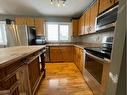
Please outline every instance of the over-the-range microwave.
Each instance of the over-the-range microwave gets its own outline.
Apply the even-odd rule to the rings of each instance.
[[[114,7],[103,13],[98,16],[97,15],[96,22],[96,27],[95,25],[96,29],[95,30],[97,31],[109,28],[113,27],[117,24],[116,23],[118,12],[118,5]]]

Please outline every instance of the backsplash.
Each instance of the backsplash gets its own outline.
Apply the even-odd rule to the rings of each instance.
[[[86,35],[78,37],[74,37],[73,40],[73,42],[81,42],[94,43],[101,43],[102,42],[102,38],[105,36],[113,36],[114,34],[114,32],[112,31],[108,31],[110,32],[101,32],[94,34]]]

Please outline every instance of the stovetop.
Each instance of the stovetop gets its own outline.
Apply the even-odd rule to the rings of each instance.
[[[106,58],[110,59],[111,55],[111,51],[109,50],[104,50],[103,48],[99,47],[97,48],[85,48],[86,51],[92,54],[102,58]]]

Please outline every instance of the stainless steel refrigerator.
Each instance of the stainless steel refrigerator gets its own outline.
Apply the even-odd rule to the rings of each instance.
[[[31,42],[32,41],[35,39],[36,35],[34,34],[37,34],[32,32],[34,31],[31,31],[31,27],[29,27],[25,25],[6,25],[5,30],[6,28],[7,42],[7,47],[18,46],[25,46],[32,45]]]

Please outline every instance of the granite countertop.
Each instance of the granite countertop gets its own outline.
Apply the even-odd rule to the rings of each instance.
[[[33,53],[46,47],[45,45],[42,45],[38,46],[18,46],[6,48],[1,48],[0,51],[0,67],[6,66],[7,65],[12,62],[16,61],[29,55]]]
[[[101,44],[91,43],[64,43],[56,44],[58,43],[54,43],[52,44],[46,44],[46,46],[75,46],[83,49],[87,47],[99,47],[100,45]]]

